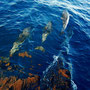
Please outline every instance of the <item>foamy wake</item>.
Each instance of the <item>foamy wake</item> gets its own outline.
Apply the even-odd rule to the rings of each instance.
[[[77,86],[73,80],[71,80],[71,83],[73,90],[77,90]]]
[[[43,74],[46,74],[49,70],[58,60],[58,57],[60,56],[56,56],[54,55],[53,57],[54,59],[52,63],[47,67],[45,71],[43,71]]]
[[[53,67],[56,62],[57,62],[59,57],[60,57],[61,53],[60,55],[60,52],[58,56],[54,55],[53,56],[54,59],[52,63],[47,67],[45,71],[43,71],[43,72],[44,78],[45,76],[48,72],[50,69],[51,68]],[[73,90],[77,90],[77,85],[75,83],[72,79],[72,64],[68,62],[63,61],[63,65],[66,64],[68,64],[71,74],[71,82],[72,88]]]

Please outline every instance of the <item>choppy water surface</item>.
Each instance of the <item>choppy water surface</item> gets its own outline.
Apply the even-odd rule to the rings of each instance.
[[[12,0],[14,1],[8,0],[0,0],[0,56],[7,57],[9,57],[10,52],[9,52],[17,38],[24,28],[31,27],[31,30],[30,37],[28,37],[17,52],[11,57],[10,58],[12,65],[16,65],[21,66],[18,68],[24,68],[23,72],[27,75],[27,73],[31,72],[32,73],[41,75],[47,71],[48,71],[49,67],[53,66],[53,65],[57,59],[58,55],[60,55],[63,59],[64,63],[69,65],[68,66],[70,67],[67,67],[67,65],[64,66],[69,69],[70,69],[72,76],[72,80],[75,82],[71,82],[75,85],[73,87],[78,89],[79,90],[89,90],[90,86],[89,87],[90,79],[90,60],[89,62],[90,56],[90,7],[90,1],[88,0],[62,0],[64,1],[58,0]],[[71,15],[69,23],[64,34],[60,36],[59,34],[62,28],[62,22],[61,18],[63,10],[67,10]],[[44,43],[41,42],[43,30],[45,26],[49,21],[51,21],[53,26],[52,27],[52,31]],[[19,53],[25,52],[26,50],[30,56],[31,54],[32,58],[26,58],[28,57],[23,58],[18,56],[18,52]],[[35,50],[35,47],[40,46],[42,45],[45,49],[44,53],[38,50]],[[12,75],[13,73],[9,72],[5,72],[6,74],[8,73],[8,75]],[[17,71],[13,72],[17,75]]]

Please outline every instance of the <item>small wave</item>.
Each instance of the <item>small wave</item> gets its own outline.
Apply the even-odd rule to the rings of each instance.
[[[59,56],[55,56],[55,54],[53,57],[54,59],[52,63],[47,67],[45,71],[43,71],[43,74],[46,74],[49,70],[58,60]]]
[[[77,90],[77,86],[73,80],[71,80],[71,83],[73,90]]]
[[[63,1],[55,0],[34,0],[34,1],[42,4],[51,5],[49,6],[57,5],[58,6],[65,5],[65,2],[64,4],[65,0],[62,2]],[[66,1],[66,2],[71,3],[67,1]]]
[[[72,5],[72,3],[71,2],[66,0],[62,1],[58,0],[33,0],[36,2],[47,5],[52,6],[56,6],[70,9],[72,8],[75,9],[85,9],[83,8],[78,6],[78,8],[76,5]]]

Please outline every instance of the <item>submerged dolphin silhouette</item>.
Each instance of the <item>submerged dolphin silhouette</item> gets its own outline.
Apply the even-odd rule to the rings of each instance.
[[[12,48],[10,51],[10,56],[12,56],[15,52],[19,50],[20,46],[26,39],[29,35],[30,27],[26,28],[25,28],[21,34],[19,34],[19,36],[17,40],[13,43],[13,47]]]
[[[37,50],[39,50],[43,52],[45,52],[45,51],[44,47],[40,46],[38,46],[34,49]]]
[[[51,33],[52,28],[52,24],[53,23],[49,22],[48,23],[44,28],[42,36],[42,42],[44,42],[49,34]]]
[[[62,14],[62,17],[61,18],[63,22],[63,27],[61,31],[61,34],[63,34],[65,29],[66,29],[69,22],[70,17],[70,13],[69,15],[68,11],[64,10]]]

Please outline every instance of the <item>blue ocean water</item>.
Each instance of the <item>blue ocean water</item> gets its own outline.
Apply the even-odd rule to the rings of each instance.
[[[31,72],[37,74],[35,73],[39,73],[39,75],[42,75],[44,70],[45,71],[49,68],[47,67],[53,66],[54,63],[59,54],[64,59],[64,63],[68,64],[72,75],[72,81],[74,89],[83,90],[89,90],[90,86],[90,60],[89,62],[90,56],[90,8],[90,1],[88,0],[62,0],[64,1],[58,0],[10,0],[0,0],[0,56],[9,57],[9,52],[13,45],[13,44],[17,38],[24,28],[29,27],[31,26],[32,28],[31,34],[31,38],[26,39],[19,51],[15,53],[15,55],[11,58],[10,59],[13,64],[17,64],[22,67],[25,68],[25,73]],[[63,10],[67,10],[72,16],[70,18],[69,23],[67,27],[64,35],[60,36],[59,34],[62,28],[62,22],[61,18]],[[41,42],[41,38],[43,29],[45,26],[49,21],[52,21],[53,29],[51,33],[43,44]],[[17,56],[19,52],[23,52],[26,51],[33,57],[31,59],[25,58],[23,59]],[[39,46],[42,45],[45,49],[45,54],[40,51],[33,49],[37,46]],[[35,70],[29,70],[33,64]],[[38,64],[42,64],[39,67]]]

